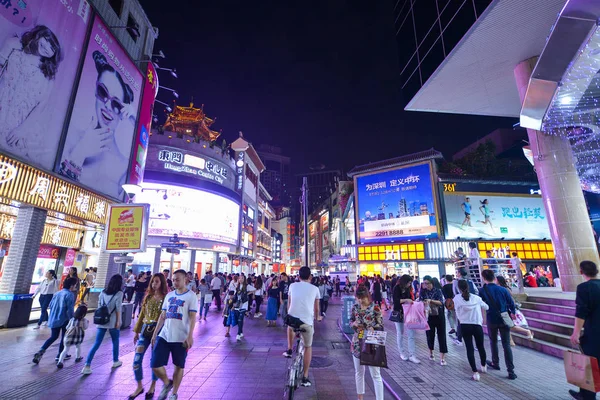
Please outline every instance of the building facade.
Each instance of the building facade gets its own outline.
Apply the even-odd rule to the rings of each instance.
[[[261,175],[261,182],[273,198],[272,204],[276,207],[283,206],[290,206],[293,182],[292,183],[291,164],[291,158],[282,154],[282,149],[276,146],[262,144],[257,148],[257,152],[264,164],[266,169]]]

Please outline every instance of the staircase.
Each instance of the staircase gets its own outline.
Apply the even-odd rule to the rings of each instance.
[[[521,302],[521,311],[525,316],[529,325],[529,329],[534,333],[534,339],[530,340],[526,337],[517,333],[513,333],[513,339],[516,344],[527,347],[559,358],[563,358],[563,351],[568,350],[574,350],[569,340],[573,330],[575,310],[575,300],[546,297],[538,297],[534,295],[528,295],[526,301]]]

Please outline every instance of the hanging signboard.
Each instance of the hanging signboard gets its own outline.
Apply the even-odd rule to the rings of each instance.
[[[111,253],[142,252],[146,252],[146,242],[149,214],[149,204],[118,204],[110,207],[106,230],[107,234],[107,238],[103,245],[103,250]]]

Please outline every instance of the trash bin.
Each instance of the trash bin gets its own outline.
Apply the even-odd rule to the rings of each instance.
[[[133,309],[133,303],[123,303],[122,306],[122,314],[121,329],[127,328],[130,327],[132,319]]]
[[[352,334],[355,332],[350,325],[350,320],[352,311],[352,307],[355,302],[355,298],[352,296],[344,296],[342,299],[343,303],[342,312],[342,331],[347,334]]]
[[[7,328],[24,327],[29,323],[29,319],[32,307],[33,299],[31,294],[15,294],[12,299],[12,300],[8,317],[5,327]]]

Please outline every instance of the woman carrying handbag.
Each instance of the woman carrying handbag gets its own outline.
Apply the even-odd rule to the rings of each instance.
[[[393,310],[390,317],[390,321],[394,322],[396,326],[397,342],[399,352],[402,360],[411,362],[417,364],[421,362],[416,356],[416,348],[414,334],[414,330],[406,328],[404,324],[404,315],[403,304],[412,304],[414,300],[411,290],[412,277],[408,275],[403,275],[398,281],[393,289]],[[406,337],[408,342],[408,354],[406,353],[404,345],[404,337]]]

